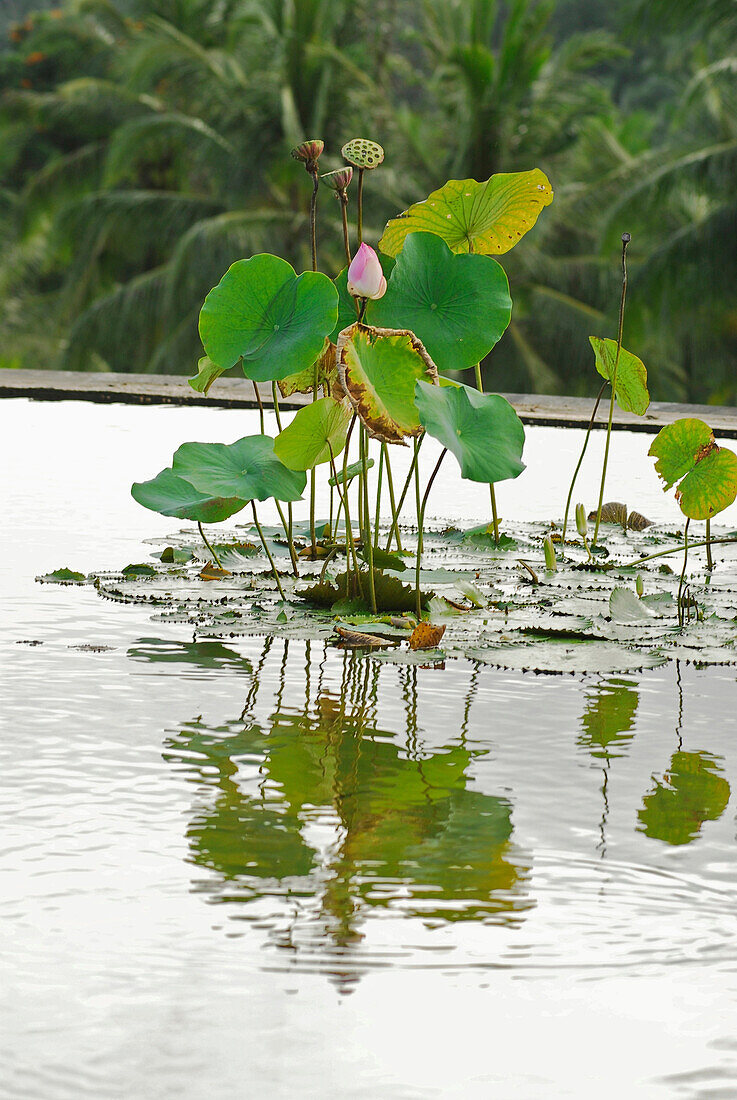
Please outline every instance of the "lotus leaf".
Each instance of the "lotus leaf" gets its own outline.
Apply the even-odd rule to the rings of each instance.
[[[260,254],[233,264],[218,284],[207,296],[200,314],[200,333],[207,356],[218,368],[228,369],[242,359],[245,376],[257,381],[283,379],[312,365],[321,353],[325,337],[334,329],[337,313],[337,294],[331,280],[322,273],[306,272],[298,276],[285,260],[269,254]]]
[[[665,483],[665,492],[679,481],[676,496],[684,515],[695,520],[705,520],[732,504],[737,496],[737,456],[730,450],[717,446],[712,430],[703,421],[693,418],[684,418],[664,427],[657,435],[648,453],[656,458],[655,468]]]
[[[289,501],[299,500],[306,484],[305,474],[287,469],[275,455],[271,436],[253,435],[241,439],[230,445],[218,443],[184,443],[175,453],[172,466],[173,473],[186,480],[200,492],[214,496],[237,497],[242,501],[274,499]]]
[[[594,351],[596,369],[603,378],[613,382],[616,363],[616,377],[615,398],[621,409],[642,416],[650,405],[650,398],[647,386],[647,374],[645,366],[639,358],[621,347],[617,364],[617,341],[591,336],[589,340]]]
[[[154,479],[141,483],[134,483],[131,489],[131,495],[140,504],[163,515],[204,523],[220,523],[245,507],[247,500],[240,498],[233,494],[227,495],[217,492],[201,492],[194,488],[191,483],[175,473],[170,467],[160,472]]]
[[[338,454],[344,449],[351,414],[345,406],[328,397],[324,397],[300,409],[292,421],[274,440],[274,453],[289,470],[308,470],[319,464],[330,461],[330,457]]]

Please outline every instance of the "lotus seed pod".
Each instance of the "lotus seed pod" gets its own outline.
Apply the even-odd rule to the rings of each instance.
[[[642,576],[639,573],[636,578],[636,588],[637,596],[641,598],[644,592],[644,584]]]
[[[295,159],[304,162],[306,170],[311,173],[316,172],[318,165],[318,160],[324,149],[324,142],[320,139],[309,139],[291,150],[291,156]]]
[[[585,509],[583,503],[576,504],[576,525],[578,533],[582,538],[586,537],[588,530],[588,523]]]
[[[353,168],[349,166],[345,166],[344,168],[322,174],[320,178],[327,186],[334,190],[339,194],[344,193],[352,181],[353,172]]]
[[[357,169],[375,169],[383,162],[385,154],[383,148],[378,144],[363,138],[355,138],[345,144],[341,150],[341,154],[348,163]]]
[[[551,536],[547,535],[543,540],[545,563],[547,570],[553,572],[557,572],[557,561],[554,547]]]

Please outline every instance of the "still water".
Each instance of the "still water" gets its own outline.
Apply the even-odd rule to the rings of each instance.
[[[34,585],[32,576],[56,568],[117,568],[152,552],[142,540],[176,530],[176,523],[143,511],[126,495],[131,478],[152,476],[183,439],[233,439],[258,429],[249,413],[5,401],[0,406],[6,485],[3,565],[0,889],[0,1097],[37,1100],[271,1097],[727,1098],[737,1096],[737,849],[733,787],[737,778],[736,670],[675,664],[637,675],[557,677],[505,672],[456,660],[439,670],[379,664],[325,645],[265,638],[199,640],[186,625],[156,622],[145,608],[103,602],[89,589]],[[580,433],[528,430],[528,473],[500,494],[503,513],[521,519],[555,517]],[[651,470],[647,436],[617,435],[611,495],[657,519],[676,519]],[[446,469],[431,507],[437,519],[479,523],[477,495]],[[583,495],[593,497],[596,456]]]

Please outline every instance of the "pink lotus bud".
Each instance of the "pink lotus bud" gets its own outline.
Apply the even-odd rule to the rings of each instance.
[[[374,250],[364,242],[360,246],[349,267],[347,275],[347,288],[351,296],[374,299],[379,299],[386,293],[387,285],[378,256]]]

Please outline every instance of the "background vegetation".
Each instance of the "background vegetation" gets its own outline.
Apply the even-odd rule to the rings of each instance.
[[[288,150],[305,137],[324,137],[323,171],[339,165],[341,143],[359,134],[382,142],[387,152],[385,166],[367,179],[367,239],[375,243],[387,218],[451,178],[540,167],[551,177],[557,197],[536,228],[505,260],[516,308],[510,329],[487,363],[488,382],[499,390],[586,393],[596,387],[587,335],[615,335],[620,234],[632,233],[630,301],[625,343],[647,363],[654,398],[737,403],[737,188],[737,3],[725,0],[506,0],[73,0],[36,13],[41,1],[3,0],[0,20],[0,366],[193,374],[198,356],[197,313],[203,297],[233,260],[259,250],[280,252],[299,268],[307,267],[305,219],[310,181]],[[342,266],[337,203],[324,188],[319,197],[321,266],[332,275]]]

